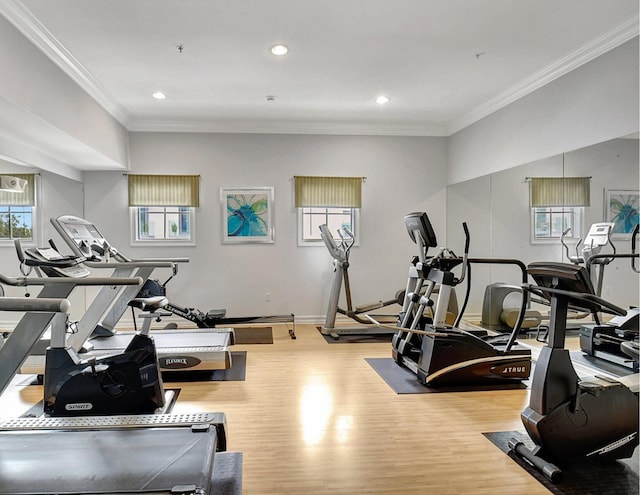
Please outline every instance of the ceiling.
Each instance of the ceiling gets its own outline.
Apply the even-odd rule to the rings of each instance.
[[[638,0],[627,0],[129,0],[0,0],[0,12],[46,53],[129,130],[172,130],[179,131],[394,134],[409,135],[449,135],[638,34]],[[289,54],[279,58],[270,53],[270,46],[280,42],[289,46]],[[374,100],[381,93],[392,99],[385,105],[377,105]],[[157,90],[167,94],[161,102],[150,96]]]

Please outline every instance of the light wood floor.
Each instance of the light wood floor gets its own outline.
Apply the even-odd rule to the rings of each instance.
[[[482,432],[521,430],[519,414],[528,400],[528,390],[396,395],[366,362],[365,357],[390,357],[390,344],[327,344],[313,326],[297,324],[297,340],[291,340],[284,325],[274,325],[274,345],[234,345],[236,351],[247,350],[246,381],[170,384],[182,389],[173,412],[202,411],[223,411],[228,416],[228,450],[243,452],[243,495],[280,494],[424,494],[533,495],[550,493],[483,436]],[[2,416],[19,415],[24,407],[41,399],[42,387],[10,387],[2,401]]]

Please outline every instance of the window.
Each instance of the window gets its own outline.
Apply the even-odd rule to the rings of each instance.
[[[319,228],[321,224],[326,224],[334,237],[339,239],[338,231],[346,227],[354,234],[356,246],[358,242],[358,216],[362,201],[362,177],[332,177],[310,176],[294,176],[295,196],[295,205],[298,210],[298,246],[317,245],[322,241]]]
[[[357,223],[359,209],[354,208],[332,207],[307,207],[298,209],[298,245],[312,245],[318,242],[322,242],[319,228],[321,224],[326,224],[336,240],[339,240],[338,230],[346,228],[353,233],[357,242],[358,236],[358,221]]]
[[[550,240],[558,241],[562,236],[562,233],[568,228],[572,229],[566,235],[567,238],[580,238],[582,230],[583,207],[537,207],[532,209],[532,242]]]
[[[154,243],[166,245],[172,243],[195,245],[195,209],[199,204],[199,176],[151,175],[129,175],[129,204],[131,208],[132,243]]]
[[[35,229],[37,220],[36,215],[35,197],[36,183],[35,174],[11,174],[11,176],[0,175],[0,243],[9,245],[11,241],[15,239],[34,240]]]
[[[583,227],[584,207],[590,206],[590,177],[530,177],[531,237],[533,243],[549,241],[557,242],[562,236],[566,229],[571,229],[564,237],[569,238],[580,238]]]
[[[22,239],[29,240],[33,240],[33,206],[27,206],[0,205],[0,239],[5,240]]]
[[[191,236],[191,209],[187,207],[139,207],[137,210],[137,223],[136,228],[138,240],[189,240]]]

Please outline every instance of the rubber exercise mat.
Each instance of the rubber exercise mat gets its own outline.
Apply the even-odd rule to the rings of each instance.
[[[400,394],[414,394],[475,391],[525,389],[528,387],[528,381],[520,383],[470,386],[448,387],[428,387],[421,384],[414,373],[399,365],[391,358],[365,358],[365,361],[370,365],[395,393]]]
[[[242,453],[236,452],[217,452],[214,457],[213,474],[211,485],[211,493],[218,495],[242,495],[242,474],[243,458]]]
[[[393,334],[362,334],[340,335],[339,338],[335,339],[331,336],[322,334],[321,327],[315,327],[327,343],[332,344],[357,343],[380,343],[391,344]]]
[[[640,462],[638,448],[634,453],[633,458],[605,463],[588,462],[563,468],[562,478],[559,483],[553,484],[538,471],[508,448],[508,442],[510,438],[515,437],[530,447],[534,446],[525,431],[508,431],[504,432],[483,433],[483,435],[554,494],[559,495],[638,495],[640,491],[638,474]]]
[[[234,327],[235,344],[273,344],[273,332],[272,327]]]
[[[177,382],[212,381],[244,381],[246,374],[247,351],[232,351],[231,354],[232,365],[229,369],[208,371],[206,370],[182,371],[176,372],[163,372],[162,376],[164,383]]]

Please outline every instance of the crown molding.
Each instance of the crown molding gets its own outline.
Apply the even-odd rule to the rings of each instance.
[[[309,121],[239,121],[235,120],[221,121],[191,121],[131,120],[127,126],[128,130],[134,132],[182,132],[205,133],[241,133],[264,134],[306,134],[329,135],[377,135],[400,136],[447,136],[447,129],[446,125],[422,124],[386,123],[313,122]]]
[[[246,121],[169,121],[135,120],[117,103],[113,97],[87,69],[17,0],[1,0],[0,13],[59,67],[75,82],[128,130],[136,132],[197,132],[288,134],[321,134],[419,136],[449,136],[493,113],[635,37],[639,35],[639,17],[635,16],[589,43],[555,62],[457,119],[448,123],[439,124],[363,123],[343,123],[287,121],[270,122]]]
[[[0,13],[51,60],[110,114],[124,126],[129,117],[126,111],[117,103],[113,97],[99,82],[53,35],[32,13],[17,0],[3,0],[0,4]]]
[[[639,32],[639,17],[636,15],[618,26],[571,53],[553,63],[544,69],[536,73],[474,109],[462,117],[451,122],[448,127],[448,135],[453,134],[529,94],[583,65],[637,36]]]

